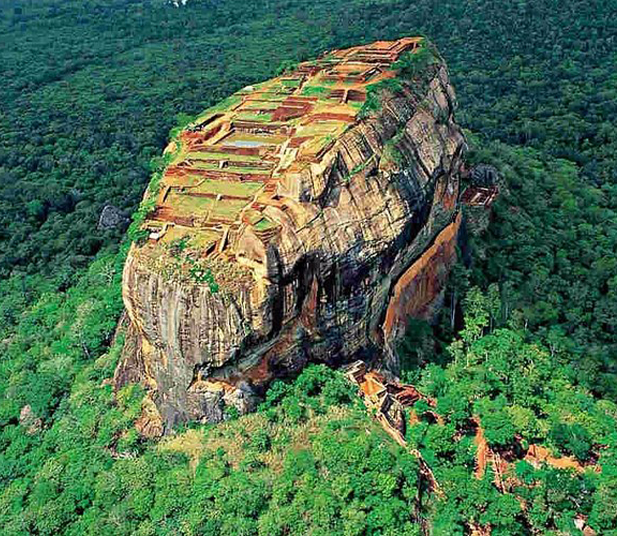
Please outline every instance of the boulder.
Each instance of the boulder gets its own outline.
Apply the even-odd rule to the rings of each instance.
[[[104,206],[99,217],[97,228],[100,230],[119,228],[127,229],[130,220],[124,212],[113,205],[109,204]]]

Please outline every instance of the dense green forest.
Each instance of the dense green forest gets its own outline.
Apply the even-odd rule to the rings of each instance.
[[[433,1],[365,0],[266,0],[259,2],[193,0],[179,9],[162,0],[4,0],[0,5],[0,302],[0,523],[2,534],[266,534],[422,534],[429,525],[435,535],[465,534],[473,523],[493,526],[493,534],[581,534],[573,522],[581,514],[598,534],[617,534],[617,211],[617,2],[610,0]],[[458,121],[470,132],[470,161],[494,164],[507,184],[496,205],[488,232],[470,238],[471,265],[457,269],[451,288],[465,297],[458,311],[463,331],[419,326],[414,340],[425,350],[407,357],[405,374],[436,400],[443,423],[420,422],[407,437],[429,463],[446,495],[430,493],[422,483],[417,459],[387,438],[363,410],[338,373],[321,367],[308,368],[294,383],[276,385],[255,415],[233,419],[218,428],[197,426],[158,444],[140,439],[132,425],[139,412],[142,394],[138,387],[125,388],[116,399],[109,384],[123,340],[113,336],[121,310],[120,279],[126,247],[122,228],[102,230],[96,225],[104,204],[133,212],[151,174],[151,158],[160,155],[173,126],[242,87],[273,75],[283,60],[309,59],[327,49],[420,33],[428,35],[447,61],[459,100]],[[580,472],[516,465],[517,483],[509,495],[495,489],[490,471],[481,479],[473,478],[475,449],[468,422],[477,416],[491,448],[504,450],[516,442],[543,444],[556,453],[602,468]]]

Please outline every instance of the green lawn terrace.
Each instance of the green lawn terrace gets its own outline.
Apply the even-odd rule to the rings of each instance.
[[[146,221],[151,246],[187,239],[191,248],[198,248],[203,255],[233,259],[235,240],[248,229],[266,245],[277,236],[279,225],[266,213],[269,206],[284,211],[298,203],[284,186],[306,167],[319,162],[325,153],[348,128],[356,122],[369,85],[397,76],[391,66],[403,53],[416,51],[422,38],[405,38],[397,41],[381,41],[368,45],[330,52],[316,60],[299,64],[293,71],[263,83],[248,86],[202,114],[179,135],[177,157],[165,170],[155,208]]]

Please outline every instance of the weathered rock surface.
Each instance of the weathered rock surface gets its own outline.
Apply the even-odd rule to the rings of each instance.
[[[138,380],[146,386],[166,426],[190,419],[221,420],[230,404],[242,412],[249,411],[272,378],[296,373],[310,361],[337,365],[359,358],[379,357],[385,366],[396,371],[395,341],[404,331],[407,315],[430,317],[438,306],[447,272],[454,259],[459,220],[458,187],[465,141],[453,117],[455,98],[444,64],[436,61],[414,80],[401,80],[400,88],[380,91],[381,108],[359,119],[356,107],[345,104],[355,114],[318,153],[302,159],[302,145],[292,151],[305,126],[332,119],[315,118],[320,101],[286,129],[276,123],[281,140],[275,151],[258,150],[264,162],[274,159],[274,169],[249,207],[260,211],[268,225],[247,221],[245,208],[227,228],[223,224],[215,242],[200,250],[185,244],[199,224],[208,229],[206,220],[172,218],[170,209],[158,210],[151,216],[150,239],[132,247],[124,271],[123,295],[131,324],[122,362],[115,373],[116,386]],[[333,69],[363,61],[380,67],[378,77],[391,78],[395,73],[386,69],[381,50],[394,50],[391,43],[378,43],[325,56],[327,66],[317,73],[302,65],[293,76],[301,80],[293,95],[300,95],[304,86]],[[193,275],[196,267],[213,275],[215,286],[207,277],[189,278],[168,269],[159,259],[180,257]],[[219,150],[225,143],[218,135],[195,142],[195,126],[180,142]],[[237,116],[224,118],[223,129],[236,125],[231,135],[238,136]],[[165,246],[163,237],[170,225],[174,225],[174,241]],[[363,101],[368,82],[352,85]],[[175,187],[171,179],[165,179],[168,189]],[[159,195],[159,206],[170,198]],[[250,136],[267,135],[253,129]],[[336,92],[340,82],[335,82],[330,91]]]
[[[469,179],[472,186],[489,188],[487,187],[499,186],[501,182],[499,172],[494,166],[487,164],[478,164],[469,169]]]

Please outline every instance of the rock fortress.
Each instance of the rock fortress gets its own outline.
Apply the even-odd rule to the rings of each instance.
[[[124,270],[123,293],[129,324],[123,356],[115,375],[116,387],[139,381],[149,393],[142,426],[155,434],[186,420],[220,421],[230,406],[243,413],[251,410],[273,378],[293,376],[311,361],[337,366],[360,359],[395,374],[397,370],[396,342],[404,332],[409,317],[431,318],[439,307],[447,274],[456,257],[456,242],[461,219],[459,211],[459,179],[463,169],[464,138],[454,119],[455,97],[443,60],[421,38],[412,37],[328,52],[316,60],[302,63],[273,79],[244,88],[201,115],[175,136],[166,150],[164,171],[154,179],[144,198],[139,238],[132,244]]]

